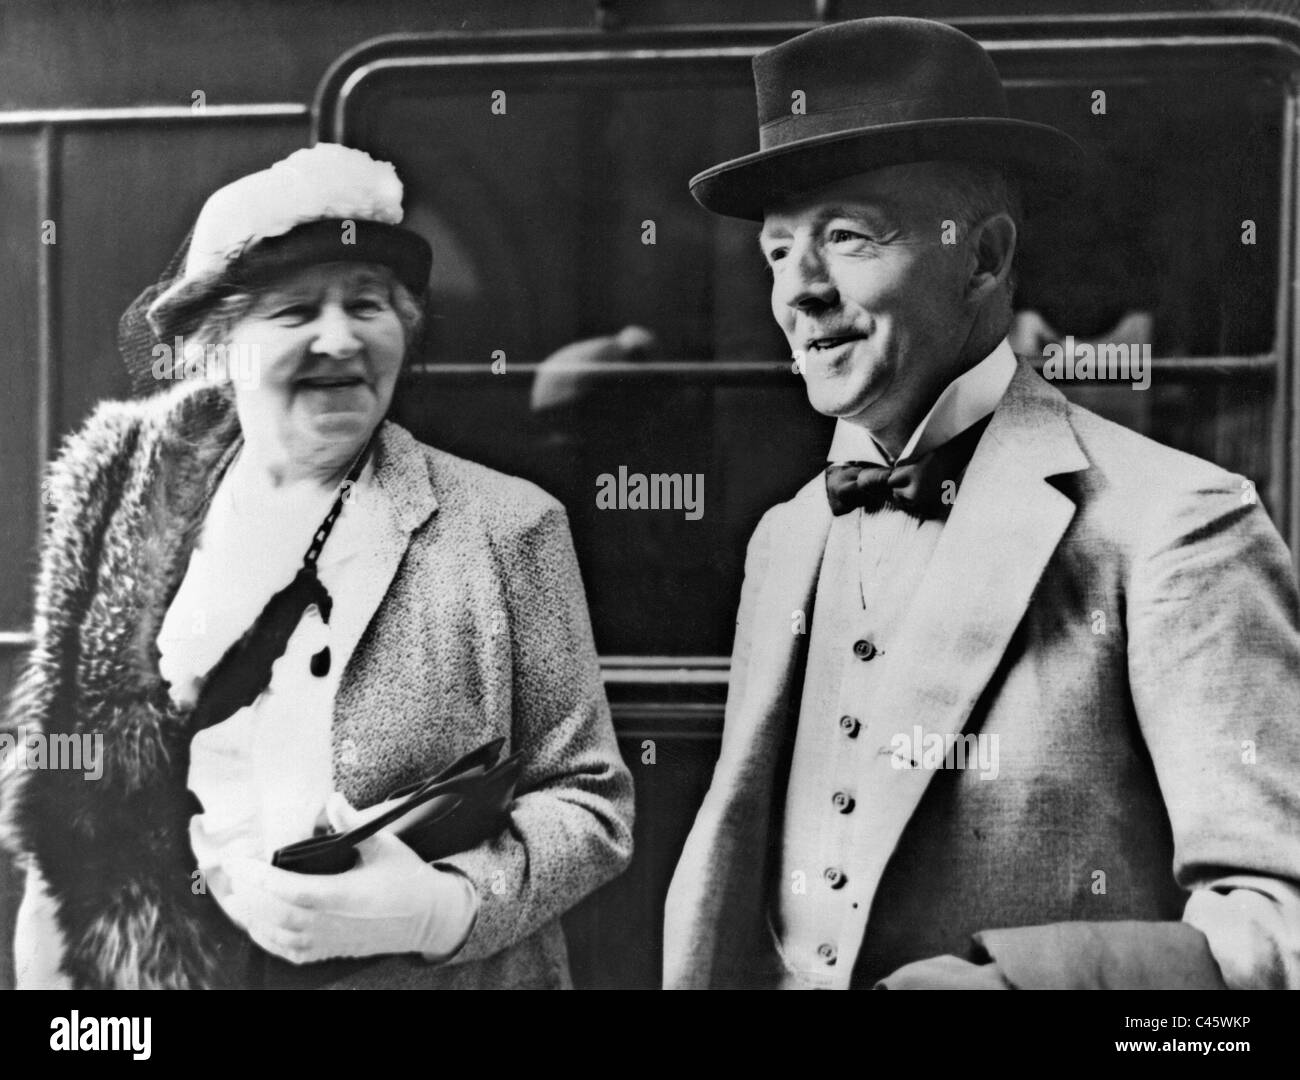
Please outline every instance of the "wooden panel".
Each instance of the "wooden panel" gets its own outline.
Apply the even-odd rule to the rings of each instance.
[[[0,851],[0,990],[13,989],[13,935],[17,906],[21,896],[22,881],[7,855]],[[0,688],[5,688],[6,694],[21,659],[21,653],[11,648],[0,646]]]
[[[697,810],[708,787],[720,748],[720,731],[697,727],[692,714],[673,715],[671,707],[649,710],[652,715],[640,730],[630,730],[635,713],[616,707],[616,722],[620,728],[620,748],[636,784],[635,852],[630,869],[574,909],[564,918],[575,985],[580,988],[651,989],[661,986],[663,906],[672,874]],[[654,743],[651,763],[647,739]]]
[[[0,289],[0,417],[0,499],[0,568],[0,632],[25,629],[29,620],[34,547],[38,528],[38,367],[39,359],[37,286],[39,261],[42,255],[40,201],[38,196],[40,136],[36,131],[0,132],[0,247],[4,269],[4,288]]]

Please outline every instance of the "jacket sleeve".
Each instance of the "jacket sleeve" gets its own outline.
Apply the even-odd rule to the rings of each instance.
[[[1300,778],[1300,601],[1291,557],[1249,484],[1240,477],[1216,470],[1214,477],[1181,497],[1160,519],[1171,523],[1161,530],[1153,520],[1144,534],[1152,539],[1141,573],[1130,592],[1129,659],[1135,707],[1163,794],[1175,840],[1175,879],[1192,893],[1183,920],[1203,933],[1228,985],[1234,988],[1300,987]]]
[[[1013,985],[1026,988],[1300,988],[1300,692],[1300,600],[1288,551],[1251,489],[1240,477],[1216,470],[1193,489],[1153,504],[1141,526],[1145,549],[1129,574],[1127,624],[1131,691],[1139,722],[1159,783],[1174,836],[1174,880],[1190,892],[1182,923],[1074,923],[992,930],[976,936],[974,959],[996,962]]]
[[[507,828],[495,839],[437,864],[466,874],[480,895],[478,917],[467,939],[450,964],[483,959],[527,937],[622,871],[632,858],[633,794],[631,776],[620,756],[603,687],[578,566],[563,509],[552,501],[529,527],[500,546],[514,664],[512,749],[522,753],[525,764]]]
[[[663,989],[706,989],[730,985],[736,978],[734,957],[748,952],[747,922],[731,904],[730,890],[719,886],[719,871],[737,860],[727,846],[737,842],[741,831],[725,819],[725,789],[736,780],[740,760],[752,734],[743,728],[757,600],[770,560],[770,517],[763,516],[748,545],[732,653],[721,750],[712,781],[683,848],[667,894],[664,917]]]

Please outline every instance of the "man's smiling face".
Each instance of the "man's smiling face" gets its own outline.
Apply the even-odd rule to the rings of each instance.
[[[967,294],[972,266],[966,243],[943,244],[944,220],[956,220],[963,235],[957,203],[938,180],[930,162],[885,168],[838,181],[773,209],[767,214],[759,242],[772,275],[772,310],[796,357],[801,357],[810,404],[822,414],[860,422],[877,435],[907,434],[960,369],[962,352],[975,316]]]

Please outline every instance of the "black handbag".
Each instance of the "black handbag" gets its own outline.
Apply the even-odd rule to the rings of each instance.
[[[357,844],[390,825],[393,832],[427,862],[470,849],[497,834],[504,825],[522,767],[519,753],[498,761],[505,740],[500,737],[467,754],[431,778],[395,790],[380,804],[382,808],[373,818],[346,832],[313,837],[279,848],[272,856],[273,867],[304,874],[335,874],[349,870],[357,863]]]

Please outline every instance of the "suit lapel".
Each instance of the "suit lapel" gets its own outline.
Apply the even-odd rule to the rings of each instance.
[[[832,517],[825,494],[824,483],[820,475],[788,502],[774,509],[771,523],[771,553],[753,615],[753,637],[748,665],[746,704],[756,703],[763,707],[766,720],[785,718],[792,695],[802,680],[797,662],[806,655],[807,635],[812,622],[817,580]],[[764,736],[763,745],[752,748],[765,755],[786,733],[782,725],[758,728]]]
[[[726,820],[744,823],[740,829],[729,827],[710,840],[710,861],[738,868],[746,892],[752,883],[747,873],[760,869],[767,839],[766,831],[778,761],[782,755],[782,745],[792,732],[794,699],[802,682],[807,627],[811,624],[813,598],[830,518],[826,497],[809,485],[790,501],[775,508],[764,525],[770,546],[765,567],[759,570],[758,591],[748,618],[743,618],[738,632],[749,634],[745,675],[738,680],[734,674],[728,695],[723,745],[713,781],[728,809]]]
[[[899,634],[882,696],[896,719],[940,731],[961,731],[1022,617],[1037,582],[1075,513],[1075,504],[1048,482],[1047,478],[1089,467],[1066,419],[1064,401],[1027,366],[1021,364],[963,477],[956,502]]]
[[[925,735],[961,733],[1022,619],[1038,581],[1074,515],[1076,505],[1048,482],[1048,478],[1089,467],[1068,422],[1065,399],[1022,361],[968,467],[951,514],[892,649],[873,707],[879,719],[871,726],[878,744],[864,788],[869,793],[858,826],[857,850],[866,853],[865,903],[859,905],[858,944],[875,889],[887,862],[934,775],[934,769],[896,769],[891,766],[892,738],[920,727]]]
[[[383,422],[377,440],[374,474],[375,482],[389,503],[381,538],[376,550],[379,562],[376,582],[380,597],[386,593],[410,542],[411,536],[438,508],[425,456],[416,440],[402,428],[390,422]]]
[[[373,480],[384,500],[383,511],[372,516],[374,538],[372,571],[366,583],[366,596],[359,601],[371,609],[371,623],[376,618],[410,544],[412,535],[436,510],[438,505],[425,456],[416,440],[400,426],[386,421],[381,426],[376,443]],[[359,677],[362,650],[359,646],[354,652],[343,675],[336,702],[336,716],[354,680]]]

